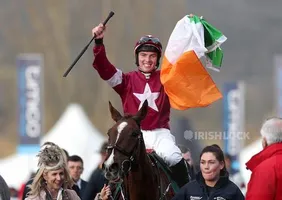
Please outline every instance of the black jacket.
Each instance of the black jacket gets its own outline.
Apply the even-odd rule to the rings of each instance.
[[[108,182],[104,176],[104,173],[102,169],[98,168],[92,173],[92,174],[84,191],[82,196],[82,200],[92,200],[95,198],[96,194],[100,192],[104,185],[105,184],[109,183]]]
[[[223,176],[220,177],[220,178],[214,187],[208,187],[205,183],[201,173],[200,171],[196,176],[196,179],[190,182],[183,186],[173,199],[174,200],[243,200],[245,199],[242,193],[238,187],[232,182],[229,180],[228,173],[227,173]]]
[[[83,195],[87,186],[88,182],[83,180],[82,178],[81,180],[81,184],[80,193],[80,197],[81,199]]]

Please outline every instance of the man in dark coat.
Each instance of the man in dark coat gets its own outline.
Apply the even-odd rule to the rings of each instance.
[[[68,161],[67,163],[70,175],[75,183],[79,188],[80,194],[79,196],[82,197],[87,186],[87,182],[81,178],[81,176],[83,172],[84,167],[83,165],[83,161],[81,157],[77,155],[73,155],[68,157]]]
[[[95,198],[96,194],[100,192],[104,185],[108,183],[107,179],[104,177],[104,173],[102,167],[102,165],[106,157],[106,151],[107,143],[105,142],[102,146],[100,151],[101,157],[101,161],[98,167],[92,173],[87,186],[82,197],[82,200],[92,200]]]

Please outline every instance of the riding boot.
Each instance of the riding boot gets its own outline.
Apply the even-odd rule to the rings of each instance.
[[[175,165],[170,167],[172,174],[172,178],[178,185],[180,189],[183,185],[184,185],[189,182],[189,176],[187,167],[185,163],[184,159],[183,159]]]

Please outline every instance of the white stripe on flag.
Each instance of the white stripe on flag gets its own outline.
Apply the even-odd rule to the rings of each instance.
[[[194,22],[190,22],[190,19],[186,16],[177,22],[177,23],[169,39],[165,53],[165,55],[167,59],[171,64],[175,64],[176,60],[184,53],[193,50],[196,54],[198,58],[205,56],[205,52],[208,50],[205,48],[204,39],[204,29],[202,24],[200,23],[195,24]]]

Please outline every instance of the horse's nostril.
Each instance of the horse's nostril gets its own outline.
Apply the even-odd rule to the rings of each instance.
[[[111,172],[115,172],[118,171],[118,167],[119,168],[117,163],[113,163],[109,168],[110,173]]]

